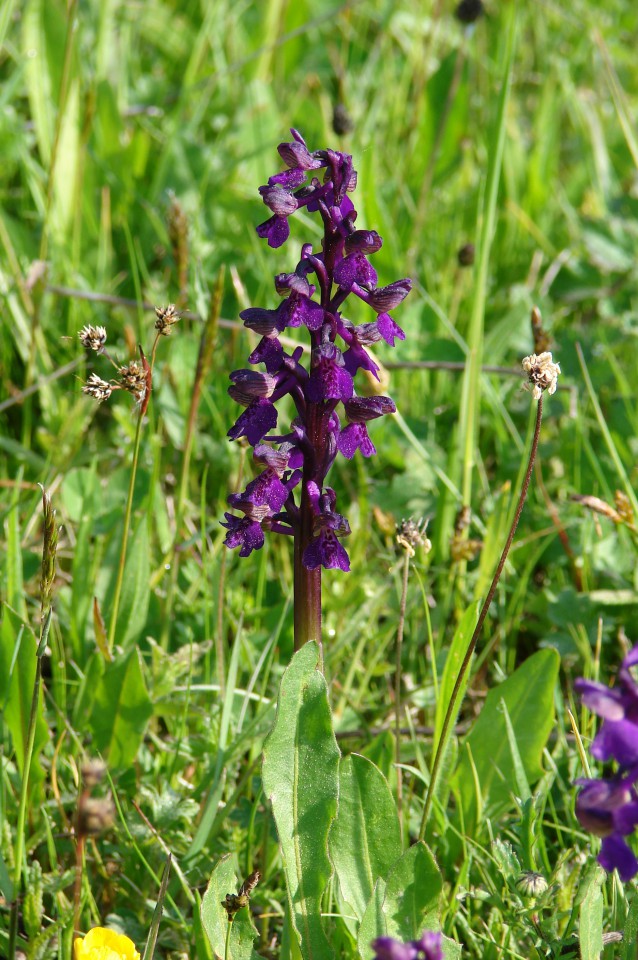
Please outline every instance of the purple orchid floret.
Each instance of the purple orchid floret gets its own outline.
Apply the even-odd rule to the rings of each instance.
[[[638,663],[638,644],[629,652],[620,669],[616,686],[609,688],[600,683],[583,679],[576,680],[575,688],[588,708],[603,719],[602,725],[591,746],[591,755],[603,762],[614,760],[618,767],[612,775],[598,780],[580,779],[575,782],[582,787],[576,801],[576,814],[583,828],[602,838],[601,850],[598,860],[606,871],[617,869],[621,880],[626,883],[638,873],[638,860],[625,839],[633,833],[638,825],[638,794],[635,784],[638,779],[638,686],[631,671]]]
[[[404,943],[387,936],[379,937],[370,944],[375,952],[374,960],[443,960],[443,955],[441,943],[441,933],[425,932],[419,940]]]
[[[275,275],[275,290],[283,298],[276,309],[252,307],[240,313],[246,327],[262,337],[248,359],[252,365],[261,364],[266,371],[238,370],[231,374],[230,396],[245,407],[228,434],[231,439],[245,438],[254,448],[254,460],[264,471],[241,492],[229,496],[229,506],[245,515],[240,518],[226,513],[226,546],[239,548],[243,557],[262,546],[264,529],[295,536],[296,555],[306,569],[349,569],[348,555],[340,540],[350,532],[347,521],[335,509],[335,494],[324,482],[338,452],[350,460],[358,451],[367,458],[376,452],[368,431],[368,422],[396,410],[391,398],[357,396],[355,378],[360,369],[378,378],[378,367],[367,348],[381,340],[392,346],[406,335],[387,312],[398,306],[410,291],[411,281],[407,278],[379,287],[377,273],[369,259],[382,247],[382,239],[375,230],[356,229],[357,212],[350,198],[358,182],[350,155],[331,150],[310,151],[300,133],[292,129],[292,141],[280,144],[278,151],[287,169],[270,177],[258,190],[271,215],[256,230],[275,249],[289,238],[289,218],[299,210],[320,216],[324,230],[320,249],[309,243],[302,244],[300,258],[293,271]],[[369,321],[356,326],[343,314],[346,301],[353,294],[372,309]],[[288,396],[296,413],[289,433],[274,434],[278,418],[276,404]],[[309,353],[300,346],[290,352],[279,338],[287,329],[296,329],[306,336]]]

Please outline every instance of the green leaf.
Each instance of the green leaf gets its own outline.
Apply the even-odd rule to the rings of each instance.
[[[358,950],[362,960],[372,960],[374,952],[370,945],[372,941],[378,937],[387,935],[387,924],[385,915],[383,911],[383,903],[385,898],[386,882],[380,878],[375,885],[374,889],[361,920],[358,933]]]
[[[321,899],[332,872],[327,853],[328,833],[337,808],[339,750],[334,736],[324,677],[317,669],[319,650],[316,642],[310,642],[296,653],[282,678],[274,727],[265,742],[262,774],[264,792],[270,801],[277,828],[285,874],[291,917],[305,960],[327,960],[334,955],[321,923]]]
[[[342,759],[339,770],[339,800],[338,813],[330,832],[330,855],[338,877],[342,895],[360,921],[371,898],[378,878],[386,879],[391,868],[402,854],[400,829],[396,807],[387,781],[381,772],[370,760],[355,754]]]
[[[510,746],[510,739],[514,737],[527,781],[533,784],[542,773],[541,762],[542,752],[553,725],[554,711],[553,697],[560,659],[555,649],[545,649],[538,652],[523,663],[510,678],[488,693],[483,709],[466,739],[455,777],[462,804],[466,828],[469,832],[477,817],[477,802],[474,779],[476,774],[481,793],[482,804],[493,808],[510,806],[516,786],[515,764]],[[511,724],[508,737],[508,727],[502,707],[503,702],[506,707]]]
[[[229,925],[228,916],[222,904],[227,894],[237,894],[241,883],[237,878],[231,860],[231,854],[225,854],[214,868],[201,904],[201,917],[203,926],[215,956],[226,957],[226,939]],[[230,932],[229,955],[233,960],[255,960],[260,956],[253,950],[253,943],[258,934],[250,916],[250,910],[244,908],[239,911],[232,922]]]
[[[416,939],[426,930],[434,931],[439,929],[439,900],[442,888],[442,878],[433,856],[424,842],[420,841],[408,850],[395,865],[388,879],[383,909],[387,922],[387,935],[403,941]]]
[[[117,641],[123,647],[130,646],[143,630],[146,623],[150,598],[150,553],[147,518],[142,516],[129,541],[118,616]],[[117,574],[116,562],[114,563],[112,577],[107,593],[107,597],[101,607],[108,619],[113,599]],[[119,537],[116,550],[119,557]]]
[[[471,637],[477,621],[479,602],[474,602],[467,608],[460,621],[454,634],[445,663],[436,708],[434,741],[432,748],[436,749],[441,735],[444,719],[452,694],[453,689]],[[456,714],[461,705],[470,675],[469,669],[457,696]],[[450,732],[454,727],[456,715],[450,725]]]
[[[34,689],[37,642],[28,624],[23,623],[16,613],[4,604],[0,626],[0,710],[3,720],[11,734],[19,770],[23,772],[26,749],[29,720]],[[40,691],[36,723],[34,747],[30,775],[31,785],[39,783],[45,776],[39,757],[42,749],[49,739],[49,729],[44,719],[42,695]]]
[[[145,685],[141,667],[141,655],[136,649],[105,666],[104,672],[95,690],[93,708],[90,723],[98,749],[108,756],[110,768],[123,769],[132,764],[145,732],[147,723],[152,713],[152,704]]]
[[[604,871],[598,867],[589,880],[588,887],[580,905],[579,939],[581,960],[598,960],[603,950],[602,930],[603,918],[603,900],[601,886],[605,876]]]

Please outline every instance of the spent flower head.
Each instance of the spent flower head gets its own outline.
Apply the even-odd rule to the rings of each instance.
[[[424,517],[417,520],[410,518],[407,520],[403,519],[397,527],[396,534],[396,541],[399,546],[408,553],[410,557],[414,556],[417,548],[422,547],[427,554],[432,549],[432,544],[426,534],[428,522]]]
[[[171,334],[173,325],[181,319],[174,304],[170,304],[165,307],[155,307],[156,319],[155,328],[161,336],[168,336]]]
[[[549,395],[556,393],[558,377],[561,371],[558,363],[553,362],[552,353],[548,351],[538,354],[533,354],[523,359],[522,364],[524,370],[528,376],[528,388],[532,390],[534,399],[540,399],[546,389]]]
[[[292,129],[292,142],[280,144],[278,149],[287,169],[272,176],[258,191],[271,215],[257,227],[257,233],[273,248],[281,247],[290,235],[289,218],[300,210],[320,218],[324,230],[320,250],[304,242],[294,271],[275,276],[275,289],[282,299],[275,308],[252,307],[240,313],[245,325],[262,338],[248,359],[250,364],[263,364],[264,373],[243,369],[231,374],[230,395],[245,408],[227,435],[234,440],[245,437],[254,448],[254,461],[267,469],[242,492],[229,497],[230,506],[245,515],[225,514],[226,546],[239,548],[242,557],[263,546],[265,529],[296,537],[303,566],[309,571],[319,567],[349,569],[348,554],[339,541],[350,532],[346,519],[336,511],[336,496],[325,480],[338,453],[350,460],[357,452],[368,458],[376,452],[367,427],[370,422],[397,409],[389,396],[359,396],[354,383],[358,372],[379,378],[379,368],[367,348],[382,339],[391,346],[405,335],[389,313],[410,293],[411,281],[405,278],[381,287],[370,257],[381,248],[382,240],[375,230],[356,228],[357,212],[350,197],[358,183],[351,156],[331,149],[310,151],[300,134]],[[310,363],[305,365],[303,347],[287,350],[279,337],[288,328],[302,328],[310,343]],[[343,312],[349,296],[361,301],[373,312],[369,321],[356,326]],[[289,396],[296,414],[289,426],[279,426],[278,401]]]
[[[86,394],[99,402],[106,400],[110,397],[114,389],[113,385],[99,377],[96,373],[92,373],[82,387],[82,391]]]
[[[107,338],[107,333],[104,326],[85,325],[78,334],[78,336],[83,346],[88,350],[99,353],[103,351]]]

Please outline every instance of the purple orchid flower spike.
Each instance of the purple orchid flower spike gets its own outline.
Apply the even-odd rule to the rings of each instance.
[[[242,311],[243,324],[262,338],[249,357],[250,364],[262,364],[265,371],[241,370],[231,373],[230,395],[245,408],[227,435],[232,439],[246,438],[254,448],[254,462],[264,469],[242,492],[229,496],[229,506],[244,515],[225,514],[226,545],[246,556],[263,546],[265,530],[293,536],[295,549],[295,650],[309,639],[321,640],[321,569],[350,570],[349,558],[341,540],[350,533],[348,522],[335,508],[335,493],[324,481],[338,453],[350,460],[358,452],[370,458],[376,451],[368,430],[369,422],[396,409],[390,397],[358,397],[354,380],[359,369],[377,376],[378,368],[366,348],[382,340],[391,346],[406,336],[388,312],[398,306],[412,289],[407,277],[381,287],[369,257],[380,249],[383,241],[375,230],[356,229],[357,212],[350,198],[358,183],[351,156],[331,149],[310,151],[301,135],[293,129],[291,142],[279,144],[278,151],[287,168],[271,177],[258,191],[271,214],[256,230],[272,249],[282,246],[290,236],[289,218],[299,209],[321,217],[323,234],[320,250],[306,242],[294,271],[275,276],[275,290],[284,298],[275,309],[255,307]],[[278,338],[288,328],[304,328],[309,340],[309,363],[304,367],[302,346],[289,353]],[[369,322],[354,326],[343,314],[344,304],[351,293],[372,308]],[[278,425],[277,402],[288,395],[297,413],[288,433],[272,433]]]
[[[638,859],[624,838],[633,834],[638,826],[638,792],[635,785],[638,780],[638,687],[634,671],[638,661],[638,644],[626,656],[619,672],[617,684],[611,689],[599,683],[582,679],[575,680],[575,688],[588,708],[604,720],[591,746],[591,755],[603,762],[614,760],[618,767],[613,774],[600,780],[580,779],[575,782],[582,788],[576,800],[576,814],[582,826],[591,833],[603,839],[598,860],[606,871],[617,870],[622,881],[627,882],[638,873]]]

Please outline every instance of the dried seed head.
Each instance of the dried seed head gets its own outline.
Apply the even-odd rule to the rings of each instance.
[[[83,393],[87,394],[99,402],[101,402],[109,398],[113,390],[113,386],[99,377],[99,376],[93,373],[89,377],[87,381],[82,387]]]
[[[81,796],[78,809],[77,824],[78,836],[96,836],[111,828],[115,819],[115,806],[111,795],[101,798],[93,798],[86,796]]]
[[[354,124],[352,119],[347,109],[343,103],[335,103],[333,110],[332,124],[335,134],[342,136],[352,131]]]
[[[106,773],[106,764],[101,759],[92,759],[83,764],[81,770],[82,782],[85,789],[91,790],[103,780]]]
[[[78,334],[78,336],[82,344],[86,349],[98,353],[103,352],[107,337],[106,327],[101,326],[85,325]]]
[[[259,870],[252,872],[241,886],[238,895],[227,893],[221,904],[227,912],[229,922],[232,922],[236,913],[241,909],[249,904],[250,895],[255,887],[259,882],[261,878],[261,874]]]
[[[409,557],[414,557],[417,547],[422,547],[427,554],[432,548],[431,541],[427,538],[426,533],[427,525],[428,521],[422,518],[416,521],[411,518],[407,520],[403,519],[397,527],[396,536],[397,544],[408,553]]]
[[[156,316],[155,327],[159,334],[165,336],[169,336],[173,325],[181,319],[174,304],[170,304],[166,307],[155,307]]]
[[[482,0],[462,0],[458,4],[455,11],[455,16],[461,23],[468,24],[474,23],[484,13],[484,6]]]
[[[561,371],[558,363],[554,363],[551,352],[544,352],[538,355],[533,354],[523,359],[522,366],[527,375],[534,399],[540,399],[546,389],[550,395],[554,394],[557,388],[557,379]]]
[[[52,507],[50,496],[42,489],[42,496],[44,523],[44,531],[40,586],[41,608],[43,618],[51,606],[52,588],[54,580],[58,538],[58,530],[56,522],[56,514]]]
[[[471,243],[466,243],[458,250],[457,257],[459,266],[464,267],[468,267],[473,265],[475,261],[475,246]]]
[[[129,364],[120,368],[120,374],[121,378],[120,383],[121,388],[132,394],[138,404],[142,404],[146,396],[147,385],[146,374],[142,363],[137,360],[132,360]]]
[[[617,511],[623,523],[627,524],[630,528],[634,526],[634,513],[628,496],[622,491],[616,489],[614,496],[614,500]]]

